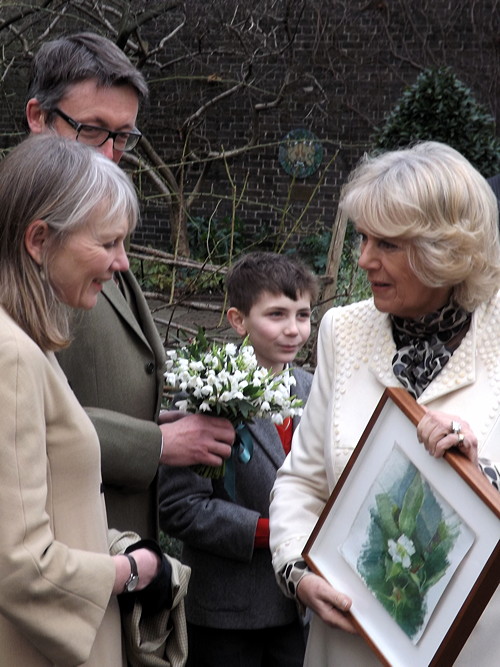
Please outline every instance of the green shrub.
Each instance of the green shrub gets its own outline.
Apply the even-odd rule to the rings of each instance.
[[[155,291],[164,293],[168,293],[170,289],[172,281],[172,268],[163,263],[144,259],[130,258],[130,267],[138,281],[144,291]]]
[[[486,178],[500,172],[500,141],[495,135],[495,122],[484,106],[476,101],[470,89],[465,86],[448,67],[426,69],[421,73],[414,84],[405,90],[397,105],[387,118],[383,127],[377,129],[372,139],[375,149],[392,150],[405,146],[419,140],[433,140],[448,144],[464,155]]]
[[[317,274],[321,275],[325,273],[331,237],[331,231],[324,231],[318,234],[312,234],[307,236],[301,237],[299,247],[290,249],[286,254],[295,255],[303,261]]]
[[[343,305],[369,298],[372,294],[371,289],[366,276],[366,272],[360,269],[358,265],[359,249],[359,237],[353,225],[348,224],[346,230],[344,242],[338,274],[335,305]]]
[[[228,216],[221,219],[201,217],[193,217],[188,223],[188,233],[192,250],[192,258],[201,261],[207,261],[213,264],[227,264],[232,245],[233,256],[245,252],[245,248],[248,243],[243,234],[243,226],[241,220],[236,218],[233,231],[231,227],[231,220]]]

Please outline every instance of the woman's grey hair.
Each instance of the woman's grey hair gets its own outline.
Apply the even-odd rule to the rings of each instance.
[[[106,227],[118,218],[127,219],[130,233],[135,227],[139,216],[138,202],[134,187],[128,176],[112,161],[88,146],[51,134],[31,135],[10,152],[0,165],[0,302],[15,321],[45,350],[56,350],[68,344],[68,310],[59,300],[49,280],[51,259],[69,235],[91,223]],[[25,234],[28,227],[34,220],[44,220],[52,233],[45,244],[41,268],[37,265],[25,248]]]
[[[487,182],[465,157],[449,146],[438,142],[423,142],[408,148],[373,156],[365,156],[351,175],[341,194],[339,206],[340,215],[352,221],[374,236],[408,241],[406,247],[411,268],[422,283],[431,287],[451,286],[454,300],[465,309],[471,311],[494,295],[500,287],[500,247],[498,225],[498,205],[495,195]]]
[[[44,43],[34,57],[31,66],[30,79],[27,99],[36,98],[44,111],[50,114],[66,94],[69,87],[79,82],[95,79],[99,87],[122,86],[130,86],[134,88],[140,101],[148,97],[148,88],[142,73],[132,64],[120,48],[108,39],[94,33],[82,32],[60,38]]]

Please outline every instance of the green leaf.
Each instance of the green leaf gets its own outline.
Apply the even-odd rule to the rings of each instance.
[[[416,528],[417,516],[422,506],[424,498],[424,490],[420,474],[416,472],[410,485],[404,496],[403,503],[399,519],[399,527],[402,533],[411,538]]]
[[[375,498],[378,512],[378,518],[385,537],[397,540],[400,535],[400,531],[395,521],[394,516],[398,509],[398,508],[387,493],[380,494],[377,494]]]

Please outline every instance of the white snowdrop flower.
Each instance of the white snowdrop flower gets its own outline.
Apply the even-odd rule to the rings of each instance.
[[[208,385],[205,385],[201,390],[201,395],[204,396],[210,396],[213,392],[213,387]]]
[[[273,423],[278,425],[282,424],[284,420],[283,416],[279,413],[274,413],[270,415],[270,416]]]
[[[177,374],[168,372],[164,374],[164,376],[167,384],[168,384],[172,386],[175,386],[177,382]]]
[[[202,412],[209,412],[211,411],[211,407],[209,403],[205,401],[200,404],[199,409]]]
[[[187,400],[179,400],[175,402],[175,407],[177,407],[179,411],[184,412],[188,412],[189,408],[189,401]]]
[[[191,361],[189,365],[190,369],[193,371],[197,371],[197,372],[205,370],[204,369],[204,364],[200,361]]]
[[[232,357],[236,356],[237,352],[237,347],[235,344],[231,343],[227,343],[225,346],[225,350],[226,354]]]

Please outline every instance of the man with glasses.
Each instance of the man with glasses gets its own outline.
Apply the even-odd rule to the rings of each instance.
[[[163,383],[164,349],[144,296],[131,271],[127,270],[105,284],[94,309],[75,319],[74,340],[68,349],[59,354],[59,361],[80,403],[85,407],[97,430],[101,444],[102,474],[109,526],[122,530],[133,530],[143,537],[158,537],[157,470],[159,463],[183,466],[199,463],[219,465],[230,453],[235,431],[227,420],[198,415],[192,415],[167,423],[159,423],[170,417],[159,415]],[[93,146],[118,164],[124,151],[133,150],[142,135],[135,125],[140,102],[147,97],[147,86],[143,77],[118,47],[103,37],[89,33],[80,33],[54,40],[43,45],[33,59],[26,111],[27,120],[31,133],[52,132]]]

